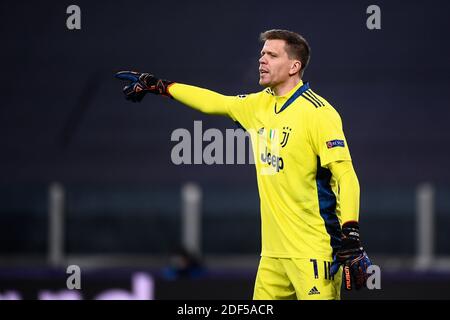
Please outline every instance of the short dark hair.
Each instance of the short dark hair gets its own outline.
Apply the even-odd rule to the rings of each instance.
[[[273,29],[265,31],[260,34],[260,39],[263,43],[267,40],[284,40],[286,43],[286,51],[290,59],[291,58],[298,59],[301,63],[300,77],[301,77],[309,62],[311,49],[306,39],[299,34],[291,31],[278,29]]]

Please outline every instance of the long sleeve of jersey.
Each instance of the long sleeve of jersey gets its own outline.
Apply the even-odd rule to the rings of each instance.
[[[207,114],[225,115],[229,115],[230,106],[234,104],[237,98],[233,96],[226,96],[210,90],[185,84],[176,83],[169,87],[169,92],[174,99],[194,109]]]
[[[341,218],[343,223],[350,221],[359,221],[360,192],[360,188],[358,179],[355,172],[351,161],[342,161],[330,163],[328,167],[338,182],[340,198]]]
[[[207,114],[222,115],[230,117],[233,121],[238,122],[243,128],[247,129],[252,126],[254,119],[254,112],[255,108],[258,104],[258,97],[260,96],[258,93],[244,94],[232,96],[223,95],[219,93],[206,89],[190,85],[175,83],[169,87],[169,93],[174,99],[194,109]]]

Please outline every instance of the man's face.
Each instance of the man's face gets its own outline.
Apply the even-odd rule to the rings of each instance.
[[[289,79],[293,64],[297,60],[291,60],[288,55],[285,49],[286,42],[284,40],[274,39],[272,40],[266,40],[262,49],[259,61],[259,75],[260,73],[259,83],[261,86],[273,88]]]

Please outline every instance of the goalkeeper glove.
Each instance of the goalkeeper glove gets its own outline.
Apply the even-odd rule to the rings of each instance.
[[[368,278],[367,269],[372,263],[361,245],[359,234],[359,224],[355,221],[351,221],[343,224],[342,229],[341,246],[337,251],[334,257],[331,267],[331,275],[334,276],[338,271],[342,264],[344,269],[343,271],[345,283],[345,287],[347,290],[351,290],[353,286],[358,290],[361,288],[366,286],[366,282]]]
[[[169,86],[174,82],[166,80],[159,79],[152,75],[148,73],[143,73],[132,71],[121,71],[116,73],[115,77],[122,80],[128,80],[131,82],[122,89],[125,95],[127,100],[130,100],[134,102],[139,102],[142,100],[146,93],[150,92],[154,94],[160,94],[164,96],[171,97],[168,91]]]

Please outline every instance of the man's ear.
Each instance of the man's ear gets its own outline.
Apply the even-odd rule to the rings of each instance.
[[[289,73],[289,75],[293,75],[300,72],[302,65],[300,61],[298,60],[294,60],[292,65],[291,66]]]

